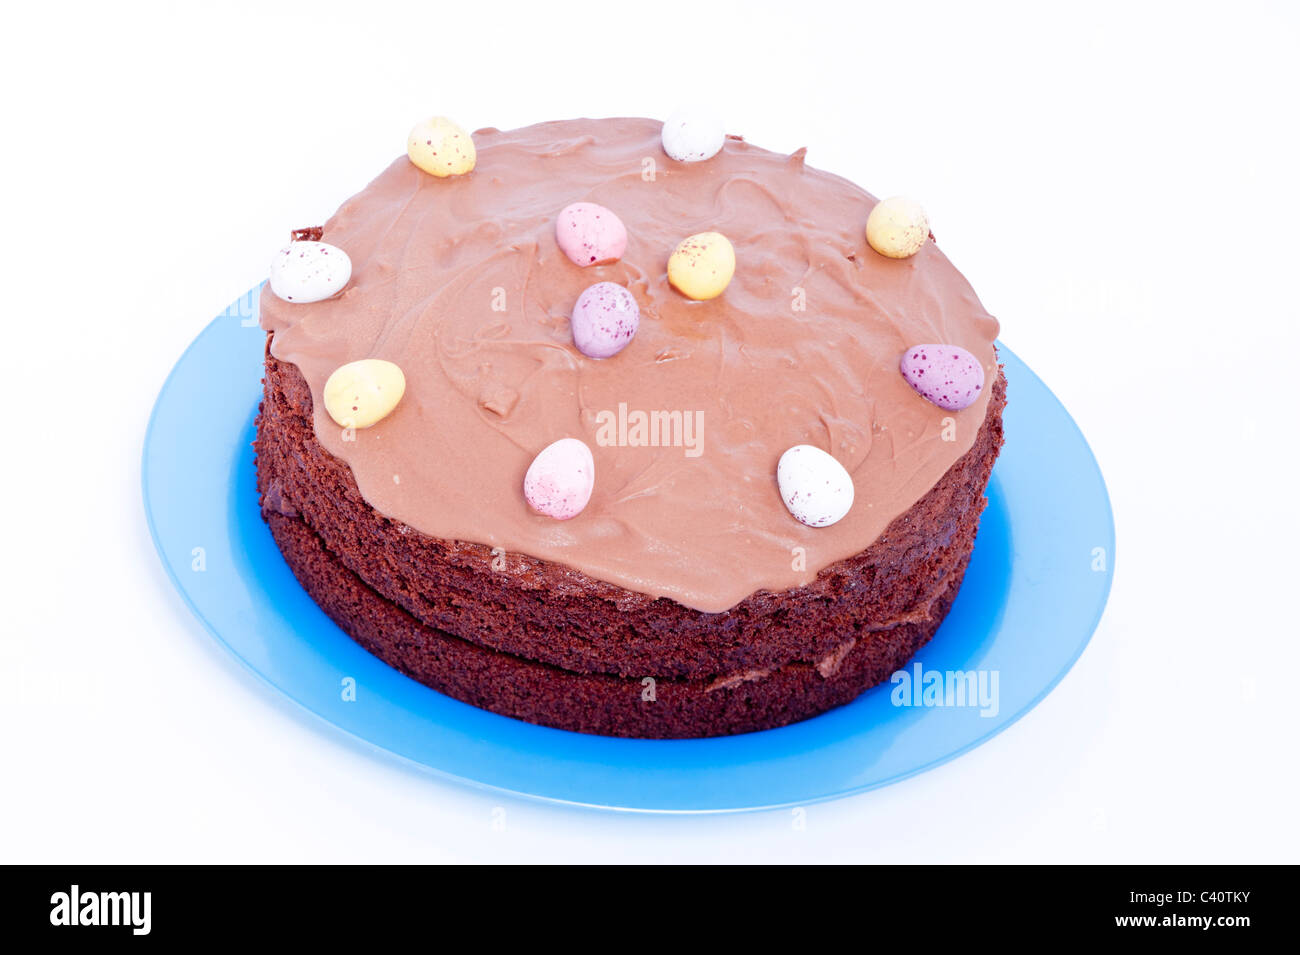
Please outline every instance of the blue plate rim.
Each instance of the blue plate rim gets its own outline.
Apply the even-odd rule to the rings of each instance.
[[[1107,607],[1114,580],[1115,528],[1113,509],[1100,464],[1088,440],[1064,404],[1033,369],[999,339],[999,353],[1011,355],[1044,392],[1067,422],[1095,469],[1105,513],[1110,565],[1084,637],[1057,674],[1011,716],[999,721],[986,732],[946,754],[887,777],[803,798],[732,806],[689,808],[613,805],[606,802],[581,800],[515,789],[433,766],[376,742],[326,716],[260,670],[247,656],[225,639],[198,604],[168,559],[150,500],[149,460],[151,455],[156,422],[166,396],[189,356],[201,347],[206,334],[230,315],[229,309],[206,324],[176,360],[162,384],[149,416],[141,456],[141,488],[147,526],[158,557],[173,587],[210,636],[261,682],[311,717],[313,722],[328,727],[327,736],[338,732],[367,751],[420,773],[483,792],[561,807],[654,815],[714,815],[774,811],[842,799],[888,786],[936,768],[972,751],[1016,724],[1045,699],[1071,671],[1091,642]],[[652,741],[668,744],[681,741]]]

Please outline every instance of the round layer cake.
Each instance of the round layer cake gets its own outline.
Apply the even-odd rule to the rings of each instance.
[[[1001,438],[1005,387],[993,344],[999,327],[932,239],[908,259],[874,252],[863,231],[876,200],[848,181],[732,137],[706,162],[676,162],[661,147],[662,123],[640,119],[556,121],[509,132],[478,130],[474,171],[442,179],[401,157],[325,224],[320,237],[352,259],[351,280],[338,296],[304,305],[263,290],[260,321],[268,332],[265,385],[256,445],[263,514],[297,578],[327,613],[368,650],[422,683],[475,705],[532,722],[586,732],[645,737],[709,736],[780,726],[847,702],[899,669],[937,629],[960,587]],[[826,450],[852,476],[853,506],[830,527],[796,521],[777,487],[777,462],[797,444]],[[595,478],[590,500],[575,518],[560,521],[531,509],[523,493],[524,475],[539,452],[561,438],[578,438],[592,450]],[[338,367],[362,359],[393,361],[405,374],[405,392],[393,412],[369,428],[340,427],[325,409],[324,384]],[[628,345],[609,358],[591,358],[575,347],[569,318],[581,293],[596,282],[614,282],[635,296],[641,322]],[[951,411],[926,400],[899,371],[903,354],[924,342],[964,348],[984,369],[983,387],[970,405]],[[735,249],[735,276],[719,297],[698,302],[668,282],[667,257],[682,239],[701,232],[722,233]],[[575,202],[597,203],[626,224],[627,249],[613,262],[578,265],[556,243],[557,216]]]

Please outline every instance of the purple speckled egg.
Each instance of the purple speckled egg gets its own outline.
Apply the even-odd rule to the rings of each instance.
[[[639,326],[639,310],[636,300],[629,290],[613,282],[599,282],[588,287],[578,298],[571,316],[571,328],[575,345],[586,356],[596,359],[608,358],[618,353],[631,341]]]
[[[921,344],[910,347],[904,354],[900,362],[900,372],[912,388],[923,397],[940,408],[954,411],[963,409],[974,403],[982,390],[985,377],[983,367],[973,354],[958,346],[935,344]]]
[[[617,215],[607,208],[591,202],[578,202],[564,208],[556,219],[556,237],[559,247],[572,262],[583,267],[612,263],[620,258],[626,250],[628,239],[626,228]]]

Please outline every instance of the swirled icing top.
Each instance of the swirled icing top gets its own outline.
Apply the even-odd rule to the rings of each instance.
[[[301,369],[313,393],[316,435],[325,448],[348,463],[366,500],[381,513],[435,537],[476,542],[566,565],[597,579],[707,612],[724,611],[759,589],[782,590],[809,583],[823,567],[868,548],[892,520],[915,504],[972,445],[986,412],[990,386],[964,411],[945,412],[919,397],[898,372],[900,355],[916,343],[949,343],[972,351],[994,382],[996,322],[933,241],[908,260],[885,259],[867,246],[863,225],[876,200],[851,182],[805,165],[803,154],[778,155],[731,136],[714,159],[686,165],[662,153],[659,122],[643,119],[581,119],[475,133],[478,165],[468,176],[435,180],[402,156],[325,223],[323,238],[351,256],[354,277],[340,297],[308,305],[288,303],[263,290],[260,322],[273,333],[271,352]],[[853,476],[856,503],[838,524],[814,529],[795,522],[779,497],[774,470],[782,452],[799,443],[828,450]],[[561,437],[580,437],[594,452],[596,480],[590,505],[574,520],[560,522],[531,511],[520,492],[524,473],[539,450]],[[408,389],[397,409],[377,426],[347,434],[328,417],[320,397],[328,375],[344,362],[370,357],[394,361],[404,370]],[[573,345],[567,319],[580,292],[598,280],[624,284],[641,306],[641,327],[627,348],[608,360],[587,359]],[[681,238],[703,231],[722,232],[735,247],[736,275],[719,299],[691,302],[667,284],[666,259]],[[579,268],[559,250],[555,237],[556,214],[577,200],[599,203],[619,215],[630,234],[626,253],[614,264]]]

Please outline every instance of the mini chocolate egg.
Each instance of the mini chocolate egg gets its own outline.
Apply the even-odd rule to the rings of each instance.
[[[436,177],[443,178],[465,174],[474,169],[476,162],[476,149],[471,135],[447,117],[436,116],[415,125],[408,135],[408,158],[420,169]]]
[[[324,403],[327,413],[341,427],[362,429],[370,427],[390,414],[402,398],[405,388],[405,377],[399,366],[389,361],[378,359],[362,359],[342,365],[329,376],[324,387]]]
[[[735,252],[729,240],[722,233],[706,232],[693,235],[680,242],[669,258],[667,269],[668,281],[683,294],[694,300],[708,300],[720,295],[733,277],[736,263]]]
[[[551,443],[539,453],[529,467],[524,478],[524,496],[529,506],[538,513],[559,520],[569,520],[581,512],[590,500],[594,485],[594,461],[591,451],[583,441],[575,438],[564,438]]]
[[[571,316],[571,328],[575,345],[587,357],[598,359],[610,358],[629,344],[639,327],[639,308],[633,295],[627,288],[612,282],[599,282],[588,287],[578,298]]]
[[[351,277],[352,265],[349,256],[337,247],[320,241],[295,241],[279,251],[271,263],[269,283],[274,294],[285,301],[301,304],[318,302],[334,296],[344,288]]]
[[[664,151],[670,158],[682,162],[697,162],[710,159],[722,149],[725,141],[725,132],[722,120],[707,111],[688,108],[673,113],[663,125],[661,138]]]
[[[881,255],[899,259],[912,256],[924,246],[930,231],[928,219],[921,205],[914,200],[902,197],[893,197],[880,201],[870,212],[866,225],[866,238],[871,247]]]
[[[591,202],[578,202],[565,207],[559,214],[556,221],[556,237],[558,245],[568,258],[581,267],[608,264],[618,260],[626,250],[628,238],[626,228],[618,216],[606,207]]]
[[[983,388],[985,376],[983,367],[973,354],[961,347],[937,344],[921,344],[909,348],[901,357],[899,369],[904,378],[919,395],[941,408],[954,411],[961,410],[974,403]]]
[[[800,522],[811,527],[825,527],[836,523],[848,513],[854,501],[854,485],[851,475],[834,457],[819,448],[809,445],[796,445],[787,450],[779,460],[777,468],[777,482],[782,499],[790,513]]]

